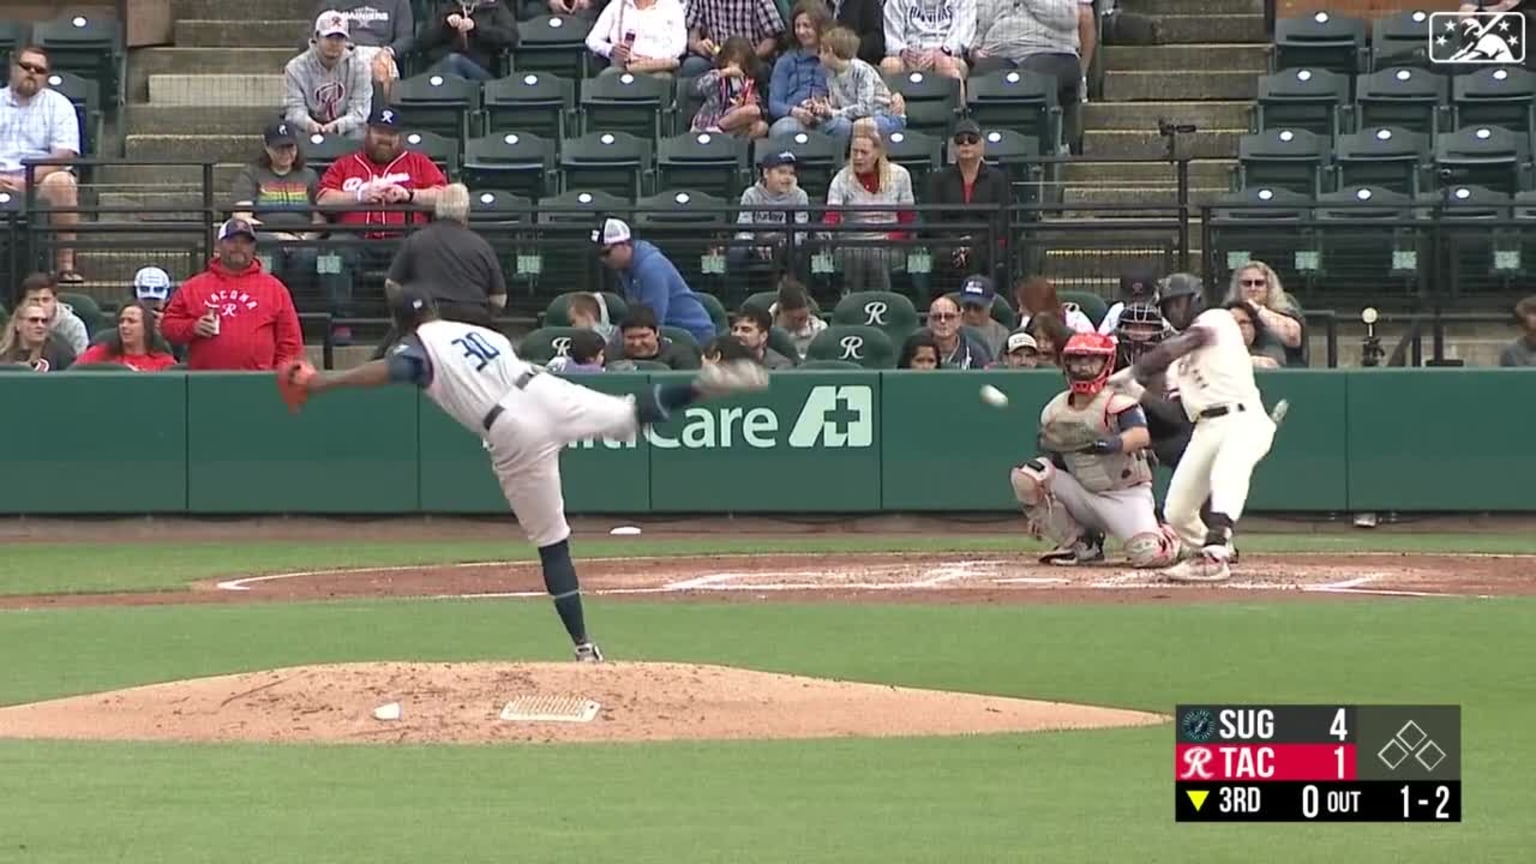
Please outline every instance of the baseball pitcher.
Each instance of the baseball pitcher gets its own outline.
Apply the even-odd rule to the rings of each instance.
[[[1176,383],[1181,405],[1195,428],[1173,474],[1164,505],[1165,517],[1187,548],[1201,547],[1201,554],[1173,566],[1165,574],[1176,581],[1219,581],[1229,578],[1233,531],[1248,498],[1252,471],[1271,448],[1277,425],[1265,411],[1242,334],[1232,313],[1223,307],[1202,311],[1200,292],[1166,292],[1161,302],[1163,315],[1179,333],[1147,351],[1132,365],[1109,378],[1111,389],[1139,400],[1148,393],[1166,389],[1169,378]],[[1201,504],[1210,498],[1208,515],[1202,519]]]
[[[1150,441],[1145,418],[1136,400],[1105,387],[1117,353],[1113,338],[1092,332],[1071,336],[1060,353],[1070,388],[1054,397],[1041,413],[1039,449],[1046,455],[1011,470],[1010,481],[1034,534],[1058,544],[1040,559],[1044,563],[1070,566],[1104,560],[1103,543],[1106,534],[1122,542],[1134,567],[1166,567],[1178,561],[1179,544],[1155,516],[1147,451]]]
[[[373,387],[405,382],[420,387],[442,410],[482,440],[504,494],[525,534],[538,548],[545,586],[582,662],[602,661],[602,653],[587,636],[577,574],[571,558],[559,467],[560,451],[572,442],[601,437],[630,441],[645,426],[666,420],[672,412],[703,398],[766,388],[767,372],[750,360],[707,366],[690,384],[660,385],[638,396],[617,397],[583,387],[520,359],[503,333],[475,325],[440,319],[428,290],[392,285],[386,287],[394,322],[404,336],[387,357],[341,373],[320,374],[303,361],[292,361],[279,370],[279,386],[290,406],[297,411],[309,395],[340,387]]]

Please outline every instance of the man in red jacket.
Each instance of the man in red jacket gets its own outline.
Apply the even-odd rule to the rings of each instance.
[[[246,220],[231,219],[219,227],[217,253],[208,270],[187,280],[165,308],[160,325],[162,334],[173,344],[186,345],[189,370],[275,370],[283,361],[302,356],[304,350],[298,317],[287,287],[277,278],[263,271],[255,255],[255,228]]]

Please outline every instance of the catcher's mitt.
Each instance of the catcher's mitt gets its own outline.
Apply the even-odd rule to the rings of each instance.
[[[280,365],[277,370],[279,394],[292,413],[298,413],[306,402],[309,396],[308,384],[317,374],[315,368],[307,361],[300,359],[294,359]]]

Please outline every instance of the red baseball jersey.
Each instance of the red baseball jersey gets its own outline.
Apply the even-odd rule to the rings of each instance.
[[[354,194],[367,183],[398,185],[406,189],[422,189],[445,186],[448,182],[441,170],[426,156],[420,152],[407,150],[387,164],[375,163],[361,150],[332,163],[320,181],[320,190],[334,190]],[[340,214],[338,222],[344,225],[404,226],[408,214],[399,211],[389,212],[382,210],[359,210]],[[426,213],[416,213],[412,218],[418,225],[428,222]],[[390,232],[374,232],[364,235],[371,238],[390,236]]]

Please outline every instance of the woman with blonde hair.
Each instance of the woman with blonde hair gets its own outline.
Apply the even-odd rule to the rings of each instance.
[[[1018,282],[1014,288],[1020,327],[1028,326],[1034,316],[1049,313],[1074,333],[1098,332],[1091,320],[1077,305],[1060,301],[1053,283],[1041,275]]]
[[[1271,267],[1262,261],[1252,260],[1233,272],[1226,302],[1245,301],[1255,308],[1265,331],[1283,349],[1287,366],[1306,366],[1305,353],[1305,333],[1300,306],[1285,291],[1279,277]],[[1256,346],[1261,350],[1267,346]]]
[[[40,303],[24,302],[13,312],[0,339],[0,364],[25,365],[38,372],[62,371],[72,365],[75,359],[74,351],[49,331],[49,313]]]
[[[887,245],[884,241],[906,239],[917,214],[911,209],[870,211],[829,209],[824,217],[827,225],[869,226],[873,231],[836,232],[831,236],[848,291],[891,290],[890,271],[905,267],[905,245]],[[892,207],[911,208],[915,202],[910,175],[906,167],[888,161],[883,140],[873,120],[865,118],[854,123],[849,145],[849,159],[830,182],[826,202],[829,208]],[[867,244],[850,247],[843,246],[844,240]]]

